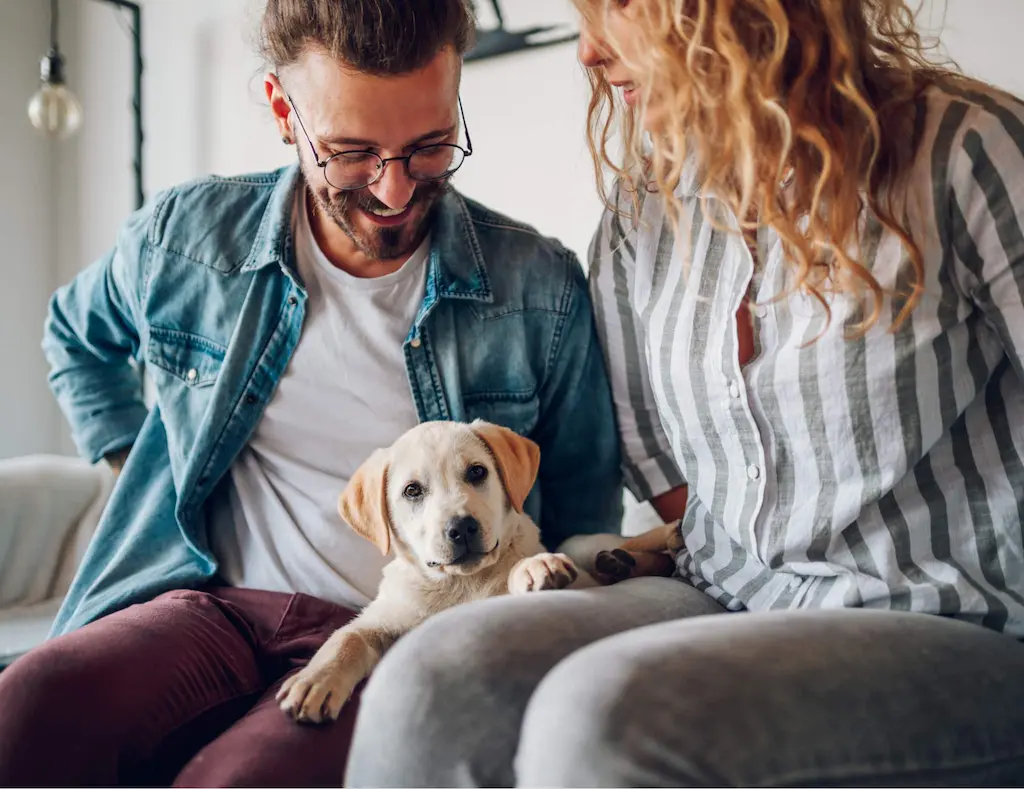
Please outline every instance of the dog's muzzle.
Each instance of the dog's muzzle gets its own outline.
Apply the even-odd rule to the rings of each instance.
[[[429,567],[454,566],[471,563],[480,559],[497,549],[497,543],[488,549],[484,544],[484,539],[479,521],[474,516],[456,516],[450,519],[445,530],[445,536],[450,555],[445,561],[431,561],[427,563]]]

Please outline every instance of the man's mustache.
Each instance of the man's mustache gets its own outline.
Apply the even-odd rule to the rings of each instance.
[[[371,211],[385,211],[391,208],[368,192],[367,195],[359,196],[357,200],[358,206],[364,210]],[[417,188],[414,192],[408,203],[407,207],[413,206],[419,199],[419,191]]]
[[[362,192],[350,193],[344,196],[341,202],[342,206],[346,206],[353,201],[363,210],[374,211],[386,211],[392,208],[376,198],[369,190]],[[417,187],[405,208],[411,208],[421,203],[431,201],[447,189],[447,182],[436,182]]]

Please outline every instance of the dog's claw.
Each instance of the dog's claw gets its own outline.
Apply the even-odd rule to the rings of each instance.
[[[282,711],[299,723],[321,724],[336,720],[352,689],[344,687],[346,683],[345,677],[326,670],[307,667],[285,680],[275,697]]]

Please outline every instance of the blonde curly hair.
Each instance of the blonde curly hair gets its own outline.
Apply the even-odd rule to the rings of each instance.
[[[657,106],[657,129],[652,132],[653,144],[645,151],[638,113],[617,102],[602,69],[590,69],[592,92],[588,118],[589,140],[602,196],[608,201],[602,172],[608,167],[634,196],[645,190],[660,193],[670,214],[678,219],[680,207],[673,193],[688,163],[699,162],[701,182],[729,205],[745,231],[768,225],[779,234],[792,266],[790,290],[800,289],[816,298],[830,315],[826,292],[853,294],[863,305],[862,320],[852,331],[861,335],[879,320],[886,293],[860,257],[859,229],[867,211],[902,240],[912,270],[896,327],[913,311],[923,291],[924,273],[921,251],[895,214],[893,196],[914,160],[917,100],[928,86],[957,76],[952,68],[929,59],[912,12],[904,0],[634,0],[630,8],[636,37],[627,48],[616,42],[607,15],[630,4],[621,0],[575,0],[593,37],[612,49],[638,81],[642,96],[638,107]],[[618,129],[626,150],[617,162],[608,149]]]

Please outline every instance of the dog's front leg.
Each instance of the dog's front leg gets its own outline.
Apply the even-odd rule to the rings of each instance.
[[[285,681],[276,696],[282,710],[298,722],[318,724],[336,720],[342,708],[358,684],[370,674],[394,639],[390,634],[375,628],[360,627],[357,622],[335,631],[314,656],[307,666],[294,674]]]

